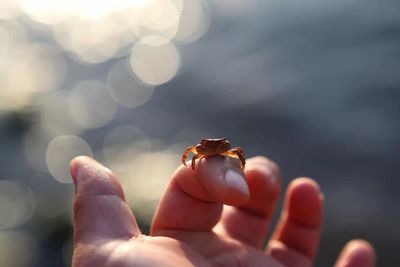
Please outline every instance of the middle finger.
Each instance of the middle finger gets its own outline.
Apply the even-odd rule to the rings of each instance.
[[[245,204],[238,207],[230,206],[225,205],[223,211],[221,219],[214,229],[217,233],[228,236],[257,248],[262,248],[264,242],[271,223],[271,220],[277,204],[281,187],[281,176],[278,165],[266,158],[261,156],[249,159],[246,166],[245,173],[248,182],[250,193],[250,198]]]

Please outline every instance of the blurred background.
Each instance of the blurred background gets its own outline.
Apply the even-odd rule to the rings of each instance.
[[[186,147],[197,143],[201,137],[227,137],[233,144],[242,146],[248,156],[265,155],[279,163],[284,173],[285,185],[294,177],[307,176],[315,178],[321,185],[326,200],[325,227],[317,266],[332,266],[342,246],[351,238],[366,238],[376,246],[379,256],[378,266],[399,266],[400,236],[399,180],[400,166],[400,2],[396,0],[373,1],[351,0],[305,0],[301,1],[275,0],[135,0],[93,1],[0,0],[0,267],[47,267],[70,266],[72,246],[71,209],[74,189],[68,171],[68,163],[76,155],[91,155],[117,173],[123,184],[128,201],[143,229],[147,230],[155,208],[173,171],[180,163],[180,155]]]

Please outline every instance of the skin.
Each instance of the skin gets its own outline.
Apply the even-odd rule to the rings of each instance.
[[[138,227],[134,216],[124,199],[123,190],[118,180],[112,172],[90,158],[80,156],[71,162],[71,172],[76,188],[74,208],[74,244],[73,267],[86,267],[93,266],[118,267],[199,266],[254,267],[258,266],[275,267],[306,267],[313,266],[321,233],[322,221],[323,196],[317,183],[309,178],[298,178],[291,183],[286,191],[285,202],[279,221],[265,249],[263,245],[270,226],[281,189],[281,182],[279,169],[275,163],[263,157],[250,158],[243,173],[239,160],[224,156],[212,156],[198,160],[195,173],[189,168],[181,166],[176,170],[155,214],[150,235],[144,236]],[[373,248],[367,241],[353,240],[345,246],[334,267],[375,267],[375,253]],[[236,180],[233,184],[228,176],[244,180],[240,183]]]

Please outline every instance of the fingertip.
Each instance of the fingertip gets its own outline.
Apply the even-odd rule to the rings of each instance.
[[[186,168],[183,164],[177,169],[173,176],[175,180],[182,190],[197,199],[205,201],[237,206],[244,203],[249,199],[250,195],[245,175],[240,166],[240,161],[236,159],[224,156],[216,155],[201,158],[195,162],[195,168],[193,171],[189,164]]]
[[[258,155],[259,156],[255,156],[246,160],[247,163],[253,163],[251,164],[256,163],[266,164],[275,163],[272,161],[268,158],[264,156]]]
[[[255,183],[254,187],[258,187],[260,186],[267,187],[271,190],[281,189],[280,188],[283,180],[281,172],[279,166],[273,161],[265,157],[261,156],[257,156],[249,159],[246,166],[245,173],[247,178],[252,180],[248,182]]]
[[[374,248],[371,243],[363,239],[354,239],[350,241],[346,244],[346,246],[347,248],[352,249],[360,249],[364,251],[368,251],[368,253],[370,253],[374,254],[375,252]]]
[[[267,166],[273,170],[277,173],[280,173],[280,169],[278,164],[272,160],[264,156],[259,156],[261,155],[247,159],[246,162],[246,167],[248,167],[250,165],[256,165],[258,164]]]
[[[299,202],[313,206],[322,204],[324,197],[323,193],[321,191],[319,184],[314,180],[310,178],[306,177],[301,177],[296,179],[291,182],[288,189],[288,193],[290,198],[290,204],[294,204]]]
[[[107,168],[95,160],[89,157],[85,156],[80,156],[73,159],[70,164],[70,172],[76,188],[77,194],[93,195],[110,194],[115,194],[119,195],[123,200],[124,198],[121,186],[117,179],[111,171]]]
[[[82,162],[90,160],[92,159],[86,156],[78,156],[71,160],[70,165],[70,171],[73,181],[76,187],[78,179],[78,173],[80,166],[84,163]]]
[[[287,201],[288,211],[289,220],[302,225],[306,225],[312,227],[319,227],[322,222],[322,216],[323,202],[324,198],[319,186],[317,182],[310,178],[306,177],[302,177],[296,179],[290,183],[288,191]]]
[[[236,206],[244,203],[249,199],[250,195],[249,188],[243,171],[240,166],[240,161],[230,157],[215,155],[217,156],[204,157],[199,160],[196,167],[196,174],[200,182],[216,201],[224,204]]]
[[[322,195],[322,193],[319,185],[314,179],[307,177],[300,177],[295,179],[290,183],[289,188],[290,189],[294,189],[297,191],[307,191],[308,193],[312,193],[316,195]]]
[[[356,239],[348,242],[343,249],[341,253],[338,261],[335,267],[343,267],[347,266],[356,267],[371,267],[375,266],[376,260],[376,253],[374,248],[368,241],[360,239]]]

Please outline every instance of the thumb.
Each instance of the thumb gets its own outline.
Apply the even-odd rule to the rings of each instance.
[[[74,203],[74,240],[75,244],[82,242],[83,243],[95,241],[101,238],[128,238],[141,234],[133,214],[125,201],[123,192],[119,182],[112,172],[91,158],[81,156],[74,159],[71,163],[71,174],[75,185],[76,191]]]

